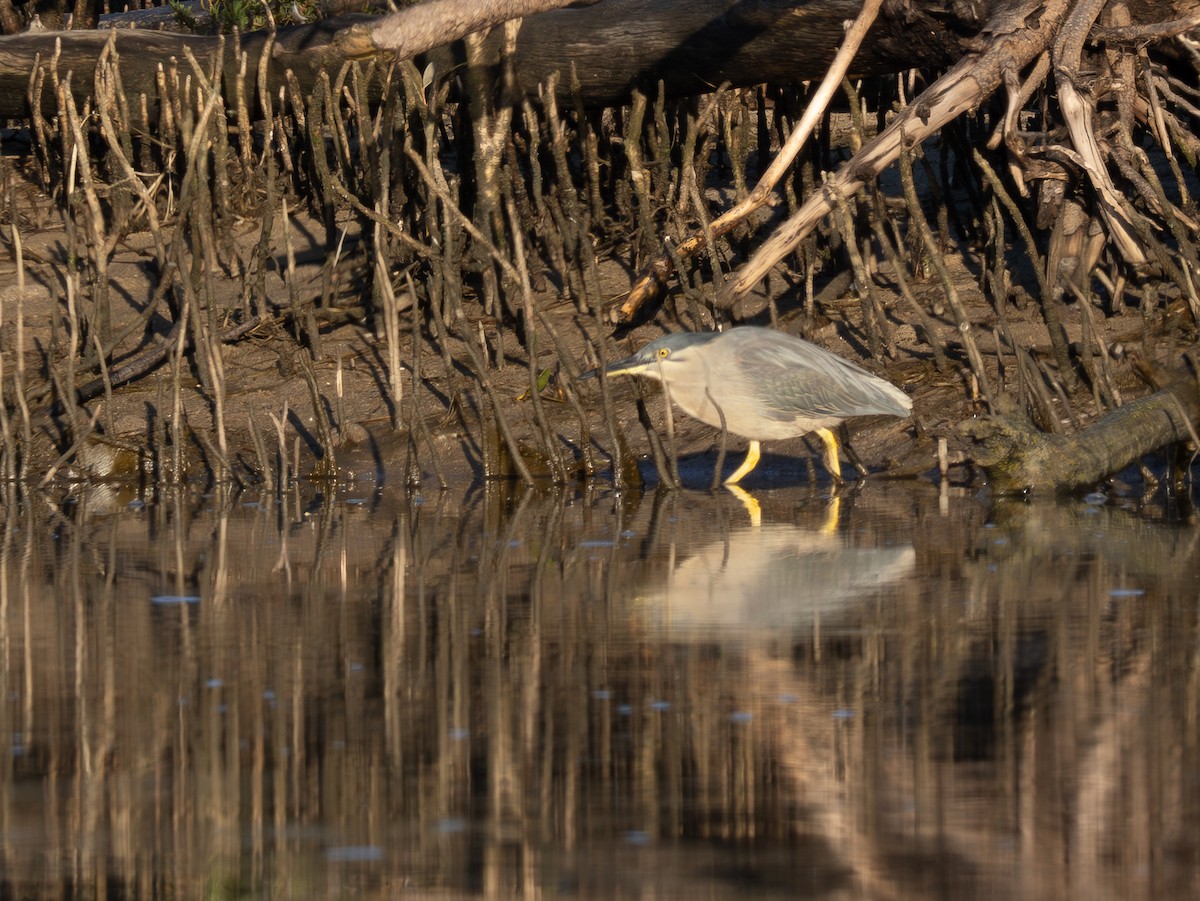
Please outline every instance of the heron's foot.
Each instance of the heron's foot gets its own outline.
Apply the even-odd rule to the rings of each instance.
[[[750,443],[746,457],[741,464],[723,483],[727,486],[733,486],[756,467],[761,457],[761,449],[760,442],[753,440]]]

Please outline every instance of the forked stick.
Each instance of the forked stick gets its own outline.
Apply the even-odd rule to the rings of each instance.
[[[1084,0],[1074,7],[1056,38],[1052,52],[1059,105],[1073,144],[1096,193],[1099,207],[1108,225],[1111,237],[1124,258],[1134,266],[1144,265],[1147,260],[1120,195],[1109,176],[1093,127],[1093,105],[1085,101],[1076,86],[1080,73],[1081,58],[1084,42],[1107,0]]]

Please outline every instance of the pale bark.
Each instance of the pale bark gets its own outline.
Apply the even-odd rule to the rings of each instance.
[[[428,0],[424,3],[405,8],[369,24],[355,26],[336,40],[347,56],[371,55],[386,50],[399,59],[409,59],[482,30],[511,20],[554,9],[589,6],[601,0]]]

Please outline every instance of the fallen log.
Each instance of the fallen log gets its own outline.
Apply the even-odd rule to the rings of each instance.
[[[971,441],[967,455],[986,472],[992,488],[1000,494],[1067,492],[1095,485],[1162,448],[1182,442],[1196,441],[1196,425],[1200,420],[1200,390],[1194,378],[1184,377],[1174,384],[1110,412],[1087,429],[1071,434],[1050,434],[1042,432],[1020,414],[1013,412],[962,422],[958,432]]]
[[[258,64],[264,53],[270,56],[266,69],[269,92],[273,94],[286,82],[286,73],[292,70],[302,88],[310,91],[324,71],[337,72],[346,60],[332,44],[335,33],[372,16],[346,15],[306,25],[281,28],[272,36],[268,31],[251,32],[239,38],[134,30],[43,32],[0,37],[0,118],[24,118],[30,114],[29,89],[31,75],[40,65],[55,70],[62,79],[70,75],[73,94],[80,104],[90,97],[94,84],[97,64],[110,41],[128,99],[143,95],[155,102],[158,94],[157,79],[160,68],[168,72],[177,63],[186,75],[189,53],[206,73],[217,63],[227,92],[239,76],[238,44],[248,63],[245,79],[256,97]],[[57,113],[57,99],[53,90],[45,90],[40,98],[42,114],[49,117]],[[147,128],[147,124],[137,120],[139,104],[130,103],[133,128]],[[154,108],[150,109],[151,122],[155,121]]]
[[[564,92],[577,77],[581,99],[591,106],[625,101],[635,86],[655,90],[660,81],[674,97],[709,92],[719,85],[750,86],[766,82],[795,83],[823,76],[844,37],[844,21],[858,14],[859,0],[604,0],[589,6],[548,11],[524,19],[518,36],[513,64],[519,89],[531,95],[555,72]],[[191,54],[206,69],[217,63],[228,86],[242,68],[235,49],[245,55],[248,97],[259,94],[255,81],[263,54],[269,54],[265,69],[270,93],[275,94],[291,70],[300,89],[308,92],[325,72],[332,76],[363,52],[363,42],[349,39],[380,20],[366,15],[342,15],[315,23],[247,33],[239,38],[130,30],[29,33],[0,37],[0,118],[27,117],[29,77],[38,64],[55,66],[61,76],[71,72],[73,93],[81,104],[92,87],[98,58],[110,40],[119,59],[127,97],[156,97],[156,72]],[[982,19],[955,15],[953,2],[931,1],[913,4],[890,4],[873,27],[851,69],[853,75],[881,74],[919,66],[946,66],[958,58]],[[419,58],[422,67],[431,62],[436,72],[449,73],[462,63],[461,45],[447,45]],[[502,29],[494,29],[483,44],[482,64],[499,68],[503,43]],[[55,112],[53,91],[41,98],[45,116]]]
[[[738,88],[766,83],[793,84],[822,77],[845,37],[845,23],[859,15],[861,0],[606,0],[584,8],[559,9],[526,18],[519,33],[514,65],[519,86],[531,93],[553,73],[576,74],[585,103],[603,105],[624,102],[637,86],[654,93],[660,80],[671,97],[708,93],[724,83]],[[949,66],[963,54],[967,39],[976,33],[993,1],[979,5],[979,15],[959,16],[956,11],[972,5],[927,0],[887,4],[856,56],[850,73],[855,76],[882,74],[923,66]],[[498,63],[503,35],[493,31],[485,46],[494,63]]]

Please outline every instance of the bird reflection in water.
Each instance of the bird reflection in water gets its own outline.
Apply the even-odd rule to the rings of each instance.
[[[648,625],[667,631],[674,638],[705,640],[799,633],[851,613],[888,585],[912,575],[917,557],[912,546],[855,547],[837,527],[840,499],[836,495],[829,503],[823,524],[814,530],[789,523],[763,523],[758,501],[737,486],[728,486],[749,512],[750,525],[731,528],[727,534],[707,543],[672,569],[660,586],[638,598]]]

